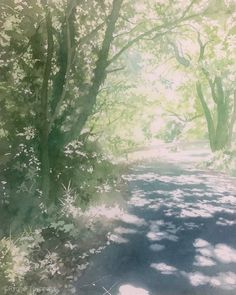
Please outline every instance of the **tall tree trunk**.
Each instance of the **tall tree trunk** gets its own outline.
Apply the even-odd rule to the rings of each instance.
[[[232,143],[232,139],[233,135],[234,127],[236,120],[236,91],[235,89],[234,94],[233,110],[230,122],[229,131],[228,147],[231,148]]]
[[[215,144],[216,150],[220,150],[225,148],[227,146],[229,137],[229,118],[227,101],[227,97],[225,97],[225,94],[223,89],[222,82],[220,77],[216,77],[215,82],[216,80],[216,92],[217,100],[216,98],[217,110],[217,122],[215,140]]]
[[[48,106],[48,89],[51,70],[52,65],[53,51],[53,44],[52,23],[50,11],[47,9],[47,5],[46,1],[42,1],[45,6],[46,16],[47,38],[47,55],[46,60],[43,77],[43,81],[41,91],[41,102],[40,123],[39,121],[40,127],[39,135],[40,137],[40,149],[41,171],[41,188],[43,197],[46,202],[50,201],[49,200],[50,184],[50,173],[49,150],[48,139],[49,133],[49,129]]]
[[[232,138],[233,127],[236,119],[236,97],[234,97],[234,108],[231,120],[230,120],[228,101],[228,97],[225,92],[223,88],[221,77],[215,77],[214,82],[208,78],[208,82],[210,86],[211,90],[212,99],[216,105],[216,117],[214,123],[213,117],[209,108],[205,100],[200,82],[197,82],[196,87],[198,96],[202,106],[207,123],[210,145],[212,152],[222,150],[230,146]]]
[[[211,91],[211,95],[212,99],[216,105],[217,113],[215,118],[216,122],[213,121],[213,117],[207,104],[204,98],[200,82],[198,82],[196,87],[197,89],[197,93],[204,111],[208,127],[209,138],[210,142],[211,149],[213,152],[216,151],[221,150],[227,147],[229,140],[229,119],[228,102],[226,93],[223,88],[222,82],[222,78],[220,76],[216,76],[213,81],[208,71],[201,65],[201,69],[207,80]],[[204,44],[201,40],[199,31],[198,34],[198,42],[200,46],[200,52],[198,61],[201,62],[204,58],[204,54],[205,48],[208,42]]]
[[[74,121],[71,129],[66,136],[65,143],[67,143],[79,136],[88,119],[92,112],[93,108],[96,103],[96,99],[101,85],[104,81],[106,76],[106,69],[109,64],[108,60],[109,56],[110,47],[113,40],[113,35],[115,30],[115,26],[118,19],[122,4],[123,0],[113,0],[112,10],[107,22],[107,26],[104,37],[103,41],[102,46],[98,54],[98,58],[96,64],[93,77],[92,84],[89,88],[86,95],[81,98],[82,104],[80,110],[79,117],[75,112],[74,117]]]
[[[201,103],[203,110],[207,123],[209,140],[211,149],[214,152],[216,150],[215,139],[216,133],[213,119],[209,108],[206,102],[202,91],[202,87],[200,82],[198,81],[196,85],[197,94]]]
[[[225,148],[227,146],[229,138],[229,134],[228,117],[226,107],[222,102],[221,102],[217,104],[217,122],[215,138],[215,149],[217,150],[221,150]]]

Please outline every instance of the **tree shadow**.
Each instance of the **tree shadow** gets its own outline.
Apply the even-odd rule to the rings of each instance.
[[[139,292],[149,292],[143,294],[164,295],[181,295],[185,294],[230,295],[235,294],[236,284],[236,257],[235,240],[236,226],[234,221],[236,209],[236,200],[233,186],[218,175],[208,174],[199,170],[183,170],[177,166],[168,164],[159,166],[150,165],[147,167],[141,166],[132,171],[128,178],[131,196],[126,216],[119,221],[118,227],[114,231],[119,237],[124,239],[123,242],[115,241],[99,255],[93,259],[90,266],[77,284],[81,294],[102,294],[102,286],[107,290],[112,287],[110,294],[118,295],[120,287],[124,285],[139,288]],[[89,283],[103,275],[108,276],[96,284],[88,287]],[[86,288],[82,287],[83,282],[87,282]]]

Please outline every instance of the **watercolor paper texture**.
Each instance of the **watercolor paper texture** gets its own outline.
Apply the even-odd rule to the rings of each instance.
[[[69,295],[74,294],[87,295],[236,295],[236,52],[236,0],[0,0],[0,295]]]

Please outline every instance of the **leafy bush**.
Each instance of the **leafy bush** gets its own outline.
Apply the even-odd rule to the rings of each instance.
[[[75,141],[68,144],[51,172],[52,189],[58,202],[45,209],[40,189],[40,167],[38,159],[38,152],[31,140],[22,135],[16,148],[11,150],[12,156],[10,163],[4,167],[1,177],[0,188],[3,197],[0,206],[0,213],[3,231],[0,233],[3,238],[0,242],[0,294],[10,295],[15,294],[23,295],[48,294],[66,294],[70,294],[74,291],[73,286],[74,280],[88,264],[88,258],[92,255],[101,251],[106,243],[107,228],[101,226],[101,221],[97,219],[98,216],[83,211],[92,203],[96,202],[101,196],[115,189],[116,184],[120,177],[121,167],[112,163],[112,159],[104,155],[98,145],[90,141]]]
[[[224,151],[219,151],[215,152],[211,158],[205,163],[208,168],[214,169],[219,171],[228,173],[233,176],[236,176],[236,150],[232,150],[228,151],[229,150],[222,150]]]

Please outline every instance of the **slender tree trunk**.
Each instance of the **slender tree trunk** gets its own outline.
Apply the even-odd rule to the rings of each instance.
[[[230,149],[232,144],[232,139],[233,135],[234,127],[236,120],[236,91],[235,89],[234,94],[233,110],[233,111],[230,123],[229,130],[228,146]]]
[[[50,173],[49,150],[49,146],[48,142],[49,132],[48,104],[48,89],[51,70],[53,53],[53,43],[52,24],[50,11],[47,8],[47,4],[44,0],[43,2],[45,6],[46,14],[47,38],[47,54],[45,66],[44,70],[43,81],[41,91],[41,102],[40,123],[39,121],[40,126],[40,130],[39,134],[40,138],[40,149],[41,171],[41,187],[42,193],[44,200],[49,201],[50,185]]]
[[[216,150],[215,139],[216,133],[213,118],[212,120],[212,116],[208,106],[206,102],[202,91],[202,87],[200,82],[197,82],[196,87],[197,93],[202,106],[203,110],[207,123],[209,140],[211,149],[214,152]]]
[[[228,114],[227,113],[226,105],[221,101],[222,102],[218,102],[217,107],[217,122],[215,138],[215,149],[217,150],[221,150],[225,148],[227,146],[229,138]]]
[[[110,47],[113,40],[113,36],[115,29],[116,23],[119,17],[120,12],[123,0],[113,0],[113,3],[111,13],[108,19],[107,26],[104,37],[103,41],[102,46],[98,54],[98,58],[96,64],[93,77],[92,84],[89,88],[86,95],[81,99],[82,101],[81,110],[78,118],[76,113],[74,116],[75,118],[71,129],[66,136],[65,143],[67,143],[79,136],[81,132],[93,110],[93,108],[96,103],[96,99],[101,85],[104,81],[106,77],[106,69],[109,64],[108,60],[109,56]]]
[[[196,84],[197,93],[202,106],[207,123],[210,145],[211,149],[213,152],[225,149],[231,145],[233,128],[234,124],[236,120],[236,97],[234,97],[234,108],[231,120],[230,119],[228,107],[228,101],[223,88],[221,78],[216,76],[214,84],[211,80],[208,81],[210,85],[213,100],[216,105],[216,112],[217,112],[215,120],[217,122],[214,122],[213,117],[208,106],[203,94],[202,89],[200,82]]]
[[[217,124],[216,129],[215,142],[216,150],[221,150],[225,148],[227,146],[229,137],[229,118],[228,109],[227,98],[224,91],[221,78],[216,76],[215,80],[216,92],[215,90],[216,96],[217,114]]]
[[[45,124],[43,124],[42,129],[40,135],[40,149],[41,169],[41,188],[43,197],[46,201],[47,202],[49,198],[50,186],[50,164],[49,159],[48,140],[48,128],[47,130]]]

